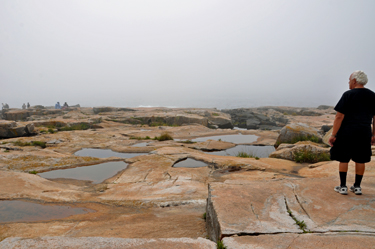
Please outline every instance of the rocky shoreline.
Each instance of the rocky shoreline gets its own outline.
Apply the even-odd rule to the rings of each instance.
[[[296,247],[302,243],[308,245],[317,240],[326,241],[345,247],[355,241],[367,238],[362,248],[375,241],[371,199],[375,198],[375,163],[367,164],[362,200],[351,194],[345,198],[332,190],[338,180],[337,163],[332,161],[306,162],[296,162],[297,153],[309,151],[315,155],[326,154],[329,149],[324,142],[324,136],[332,125],[335,114],[332,107],[322,106],[317,108],[267,107],[224,110],[197,108],[154,108],[76,107],[66,110],[31,109],[27,110],[8,110],[2,113],[4,120],[0,121],[0,199],[8,201],[16,200],[47,205],[69,205],[91,210],[87,213],[43,221],[0,222],[0,248],[37,248],[38,244],[45,247],[56,248],[63,246],[78,248],[136,248],[216,248],[217,241],[221,240],[227,248],[250,248],[255,245],[273,249],[277,244],[284,244],[281,248]],[[89,181],[64,178],[46,179],[40,176],[41,172],[82,167],[110,162],[124,162],[127,167],[102,182],[95,184]],[[279,146],[269,157],[259,158],[255,156],[241,157],[234,155],[221,156],[207,152],[231,149],[240,144],[221,140],[193,141],[197,138],[229,135],[256,135],[255,139],[244,145]],[[147,153],[124,158],[118,156],[104,157],[75,155],[81,149],[93,149],[111,151],[115,153]],[[193,168],[181,168],[173,167],[176,163],[189,158],[204,163],[208,166]],[[317,139],[313,141],[290,142],[302,136]],[[165,133],[174,140],[160,140]],[[335,202],[340,203],[340,209],[334,209]],[[239,131],[232,127],[245,128]]]

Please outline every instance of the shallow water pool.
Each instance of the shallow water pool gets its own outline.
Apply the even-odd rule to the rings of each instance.
[[[143,155],[147,155],[149,153],[125,153],[115,152],[109,149],[98,149],[87,148],[80,150],[75,153],[74,154],[78,156],[92,157],[103,158],[114,157],[127,158],[131,158],[137,156]]]
[[[65,218],[74,215],[83,214],[91,212],[94,212],[94,210],[83,208],[77,208],[69,206],[59,205],[50,205],[33,203],[24,201],[17,200],[5,201],[0,201],[0,222],[25,222],[42,221]]]
[[[218,141],[219,140],[234,143],[251,143],[256,141],[258,137],[259,136],[253,135],[248,135],[237,134],[233,135],[222,135],[206,137],[199,137],[201,138],[192,139],[192,141],[199,142],[203,142],[209,140],[209,139]]]
[[[100,183],[109,178],[115,175],[120,171],[126,168],[127,164],[121,161],[117,161],[115,162],[110,162],[93,165],[89,166],[85,166],[73,168],[56,170],[40,173],[38,175],[44,178],[51,179],[64,178],[80,180],[86,180],[91,181],[95,184]]]
[[[254,157],[265,158],[266,158],[276,149],[272,146],[263,146],[243,145],[237,145],[235,147],[220,151],[208,152],[205,153],[216,155],[229,156],[235,156],[240,152],[244,152]]]
[[[196,160],[189,158],[188,158],[174,164],[173,167],[178,167],[193,168],[209,166],[207,164],[201,161]]]

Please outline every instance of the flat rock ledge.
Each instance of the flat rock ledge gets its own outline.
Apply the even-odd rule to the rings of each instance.
[[[375,237],[373,234],[359,233],[329,233],[325,234],[281,234],[269,235],[249,236],[227,237],[222,240],[227,249],[247,249],[251,248],[272,249],[295,249],[299,248],[308,249],[314,249],[318,248],[323,249],[341,248],[350,249],[356,248],[357,249],[363,249],[374,248],[375,242]]]
[[[147,249],[162,248],[166,249],[170,248],[173,249],[177,248],[182,249],[216,249],[216,243],[204,238],[190,239],[192,238],[179,238],[157,239],[134,239],[114,238],[92,237],[44,237],[33,239],[26,239],[15,237],[11,238],[8,238],[0,242],[0,249],[11,248],[23,249],[38,248],[64,248],[87,249],[103,249],[116,248],[139,249]]]
[[[302,243],[306,237],[299,236],[309,234],[312,241],[314,236],[322,236],[331,233],[339,233],[332,235],[340,246],[339,236],[344,235],[355,240],[361,236],[371,237],[375,242],[375,184],[371,182],[362,184],[363,195],[357,196],[350,192],[348,195],[340,195],[333,190],[338,178],[330,177],[321,179],[291,179],[256,181],[243,184],[221,183],[216,182],[209,184],[209,193],[206,212],[207,222],[207,231],[210,239],[216,241],[225,238],[224,241],[229,248],[259,248],[246,246],[237,246],[238,240],[242,241],[245,237],[249,237],[249,244],[257,245],[257,236],[272,236],[269,238],[277,238],[281,237],[280,241],[286,240],[282,236],[297,238],[295,244]],[[288,247],[292,242],[284,246],[276,247],[280,243],[276,242],[272,246],[260,248],[301,248],[297,246]],[[305,227],[297,225],[297,223],[305,224]],[[355,248],[350,246],[341,248]]]

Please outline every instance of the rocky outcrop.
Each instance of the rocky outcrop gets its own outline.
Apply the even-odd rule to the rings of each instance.
[[[284,126],[288,123],[288,119],[281,113],[272,109],[261,109],[249,108],[247,109],[243,108],[238,109],[222,110],[222,111],[231,115],[232,121],[234,125],[241,128],[254,129],[273,130],[277,130]]]
[[[183,112],[179,111],[174,113],[163,112],[155,113],[151,113],[129,117],[127,116],[125,117],[121,115],[109,115],[106,120],[111,121],[129,124],[136,124],[154,126],[176,126],[197,124],[212,128],[220,128],[224,129],[229,128],[233,128],[233,124],[229,115],[224,113],[214,113],[217,115],[212,115],[207,111],[202,111],[198,113],[188,112]]]
[[[94,114],[97,114],[107,112],[114,112],[123,111],[127,112],[131,111],[132,112],[136,111],[136,110],[128,108],[124,108],[108,107],[94,107],[93,110]]]
[[[1,121],[0,124],[0,138],[9,138],[27,136],[33,134],[34,130],[34,124],[31,123],[26,125],[20,125],[15,122],[5,121]]]
[[[323,154],[327,156],[328,159],[329,157],[329,148],[324,148],[316,144],[311,142],[305,141],[306,142],[301,142],[294,144],[282,144],[278,147],[276,151],[272,152],[269,156],[271,158],[277,158],[291,160],[295,160],[295,157],[296,153],[307,152],[318,156],[319,155]]]
[[[332,181],[337,181],[336,177],[317,179],[287,179],[276,181],[269,180],[263,181],[256,181],[225,183],[210,183],[207,204],[207,231],[210,239],[216,241],[225,237],[242,238],[235,235],[249,235],[255,238],[262,235],[281,234],[300,234],[308,232],[330,235],[330,232],[341,232],[341,235],[352,235],[350,231],[358,233],[375,233],[375,218],[371,202],[375,194],[374,186],[370,183],[366,184],[367,194],[361,198],[351,193],[345,198],[334,191],[326,191],[334,186]],[[267,246],[268,241],[262,241],[262,248],[276,248]],[[249,245],[241,247],[229,247],[232,248],[254,248]],[[301,247],[295,247],[289,243],[293,249]]]
[[[293,123],[288,125],[287,125],[281,129],[279,137],[277,138],[276,145],[278,145],[282,143],[294,143],[303,139],[304,138],[313,138],[317,140],[317,142],[321,142],[322,140],[321,136],[318,131],[318,130],[306,124],[300,123]]]

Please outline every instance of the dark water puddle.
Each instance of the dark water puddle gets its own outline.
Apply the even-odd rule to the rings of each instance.
[[[94,210],[83,208],[77,208],[69,206],[57,205],[50,205],[40,204],[23,201],[15,200],[10,201],[0,201],[0,222],[24,222],[43,221],[66,218],[73,215],[84,214],[91,212],[94,212]]]
[[[265,158],[266,158],[276,149],[272,146],[262,146],[242,145],[237,145],[235,147],[220,151],[208,152],[205,153],[216,155],[229,156],[235,156],[240,152],[244,152],[254,157]]]
[[[110,162],[89,166],[85,166],[67,169],[55,170],[37,174],[40,176],[47,179],[66,178],[80,180],[86,180],[91,181],[95,184],[100,183],[105,180],[115,175],[120,171],[126,168],[127,164],[121,161],[122,162]]]
[[[189,158],[186,159],[181,161],[180,161],[173,165],[173,167],[178,167],[193,168],[209,166],[207,164],[201,161],[199,161]]]
[[[203,142],[209,140],[209,139],[219,141],[219,140],[228,142],[237,143],[251,143],[257,140],[258,136],[254,135],[248,135],[237,134],[233,135],[222,135],[206,137],[199,137],[201,138],[192,139],[192,141],[199,142]]]
[[[92,157],[101,158],[115,157],[126,158],[131,158],[137,156],[143,155],[147,155],[149,153],[125,153],[115,152],[111,150],[107,149],[84,149],[80,150],[75,153],[74,154],[78,156]]]
[[[131,146],[133,147],[145,147],[150,143],[146,142],[142,142],[144,143],[138,143]]]

